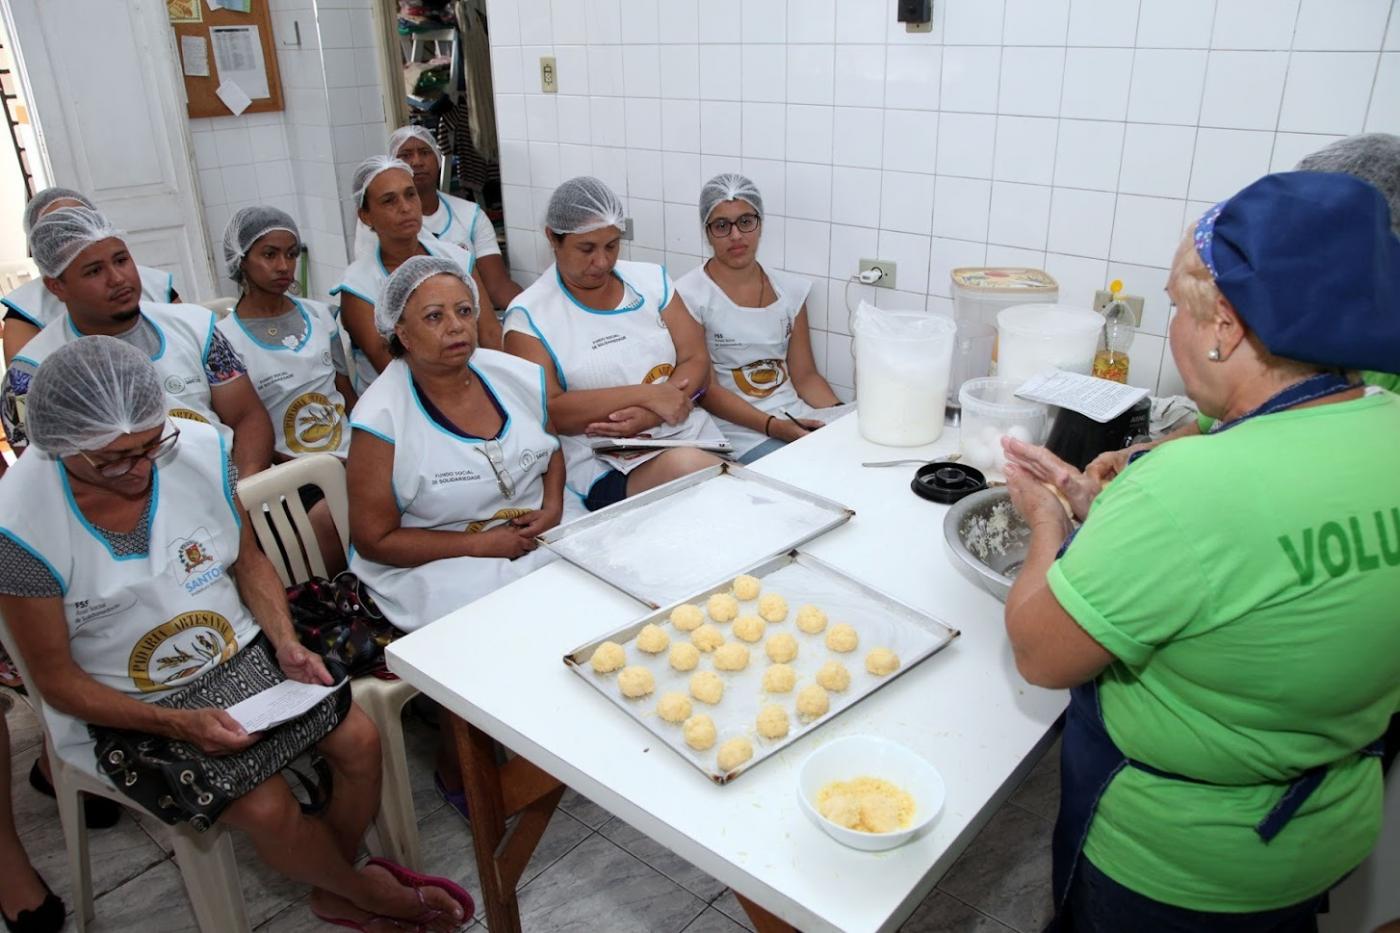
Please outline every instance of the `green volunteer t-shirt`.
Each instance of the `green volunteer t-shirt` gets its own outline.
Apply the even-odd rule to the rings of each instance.
[[[1382,388],[1394,393],[1400,393],[1400,375],[1373,371],[1362,371],[1361,376],[1362,382],[1366,385]],[[1209,432],[1217,420],[1204,414],[1198,414],[1197,425],[1200,433],[1204,434]]]
[[[1400,397],[1380,392],[1357,400],[1283,412],[1249,421],[1216,435],[1179,439],[1132,464],[1099,496],[1075,542],[1049,572],[1048,583],[1064,609],[1116,659],[1098,680],[1107,730],[1126,754],[1160,769],[1231,787],[1204,786],[1124,768],[1105,792],[1087,840],[1086,855],[1111,878],[1153,899],[1197,910],[1240,912],[1287,906],[1322,892],[1368,855],[1380,828],[1382,784],[1378,760],[1352,754],[1381,735],[1400,701],[1400,470]],[[1252,829],[1282,794],[1275,782],[1328,762],[1340,762],[1280,834],[1266,846]]]

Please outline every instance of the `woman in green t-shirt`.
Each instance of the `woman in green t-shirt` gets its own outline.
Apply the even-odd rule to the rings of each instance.
[[[1009,440],[1007,478],[1013,500],[1032,528],[1029,555],[1006,602],[1006,626],[1020,672],[1038,686],[1074,688],[1063,740],[1061,803],[1054,849],[1057,928],[1072,930],[1314,930],[1321,895],[1367,856],[1379,832],[1382,785],[1378,740],[1400,705],[1400,492],[1400,398],[1362,386],[1354,373],[1400,359],[1400,240],[1390,233],[1386,202],[1371,185],[1341,174],[1291,173],[1267,176],[1208,212],[1177,250],[1167,289],[1179,309],[1170,326],[1169,343],[1190,397],[1219,424],[1210,435],[1179,440],[1131,463],[1107,489],[1040,449]],[[1084,525],[1070,542],[1071,522],[1046,483],[1059,489]]]

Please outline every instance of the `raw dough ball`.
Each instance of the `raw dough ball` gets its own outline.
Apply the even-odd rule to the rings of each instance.
[[[756,726],[759,734],[766,738],[774,739],[786,736],[789,730],[789,720],[787,712],[780,705],[770,704],[761,708],[756,720]]]
[[[869,673],[879,676],[884,676],[892,673],[898,669],[900,665],[899,659],[892,650],[882,647],[877,647],[869,652],[865,661],[866,668]]]
[[[795,670],[786,664],[779,663],[770,666],[765,670],[762,681],[762,689],[769,693],[783,693],[790,692],[795,685],[796,677]]]
[[[733,623],[732,630],[735,637],[751,643],[756,642],[762,638],[767,625],[764,620],[754,615],[745,615],[740,617]]]
[[[825,714],[829,708],[829,701],[827,693],[821,686],[814,684],[804,687],[797,695],[796,704],[798,712],[804,719],[815,719]]]
[[[701,671],[692,675],[689,682],[691,695],[702,702],[712,705],[717,704],[721,700],[724,690],[724,682],[718,675],[710,671]]]
[[[717,763],[720,770],[724,772],[730,771],[749,760],[753,754],[752,744],[745,738],[735,738],[724,743],[720,748],[717,758]]]
[[[737,599],[747,601],[757,598],[761,589],[761,584],[758,578],[750,575],[741,575],[734,580],[733,591]]]
[[[827,624],[827,617],[824,611],[814,605],[804,605],[799,609],[796,619],[796,626],[802,631],[809,634],[816,634],[824,630]]]
[[[596,673],[610,673],[619,669],[626,664],[626,656],[624,648],[616,642],[606,641],[596,648],[591,658],[591,665]]]
[[[798,642],[791,633],[781,633],[769,638],[766,644],[766,653],[773,662],[785,663],[794,659],[798,653]]]
[[[672,625],[678,630],[687,632],[692,631],[699,627],[704,622],[704,616],[700,608],[692,604],[683,604],[672,611],[670,618]]]
[[[625,697],[636,698],[648,695],[654,690],[654,677],[648,668],[634,665],[624,668],[619,675],[618,682],[620,690]]]
[[[717,622],[729,622],[735,619],[738,613],[738,602],[734,596],[726,593],[719,593],[710,596],[707,602],[707,610],[710,618]]]
[[[843,692],[850,684],[850,674],[846,667],[836,660],[826,661],[816,674],[816,681],[824,689],[835,692]]]
[[[697,714],[686,719],[682,727],[682,732],[685,742],[693,749],[703,751],[712,747],[716,739],[716,727],[709,716],[702,714]]]
[[[825,641],[826,645],[830,650],[844,653],[856,650],[859,640],[856,630],[850,625],[842,623],[834,626],[828,631]]]
[[[690,637],[695,647],[702,651],[707,652],[713,651],[724,643],[724,638],[721,632],[714,625],[704,624],[692,632]]]
[[[669,657],[671,667],[677,671],[684,672],[694,670],[698,663],[700,655],[698,648],[692,644],[684,642],[678,642],[671,646]]]
[[[642,651],[652,654],[657,654],[664,650],[668,647],[670,638],[660,626],[653,624],[647,624],[639,633],[636,640],[637,647]]]
[[[672,723],[682,722],[691,716],[691,704],[688,698],[683,694],[674,692],[664,694],[658,703],[657,710],[659,716],[667,722]]]
[[[742,671],[748,666],[750,656],[749,648],[736,642],[732,642],[723,645],[714,652],[714,665],[717,670],[732,671]]]
[[[769,622],[781,622],[788,616],[788,606],[784,597],[775,593],[767,593],[759,600],[758,609],[760,615]]]

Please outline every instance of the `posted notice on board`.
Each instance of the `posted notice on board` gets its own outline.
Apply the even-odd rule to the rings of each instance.
[[[209,31],[215,62],[221,82],[235,84],[253,100],[270,97],[270,92],[258,26],[253,25],[211,27]]]

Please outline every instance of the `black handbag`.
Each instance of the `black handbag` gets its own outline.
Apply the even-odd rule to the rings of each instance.
[[[355,574],[345,570],[331,581],[317,576],[287,589],[287,598],[295,631],[303,646],[321,656],[328,664],[333,661],[341,665],[352,677],[385,674],[384,648],[401,634],[387,621]]]

